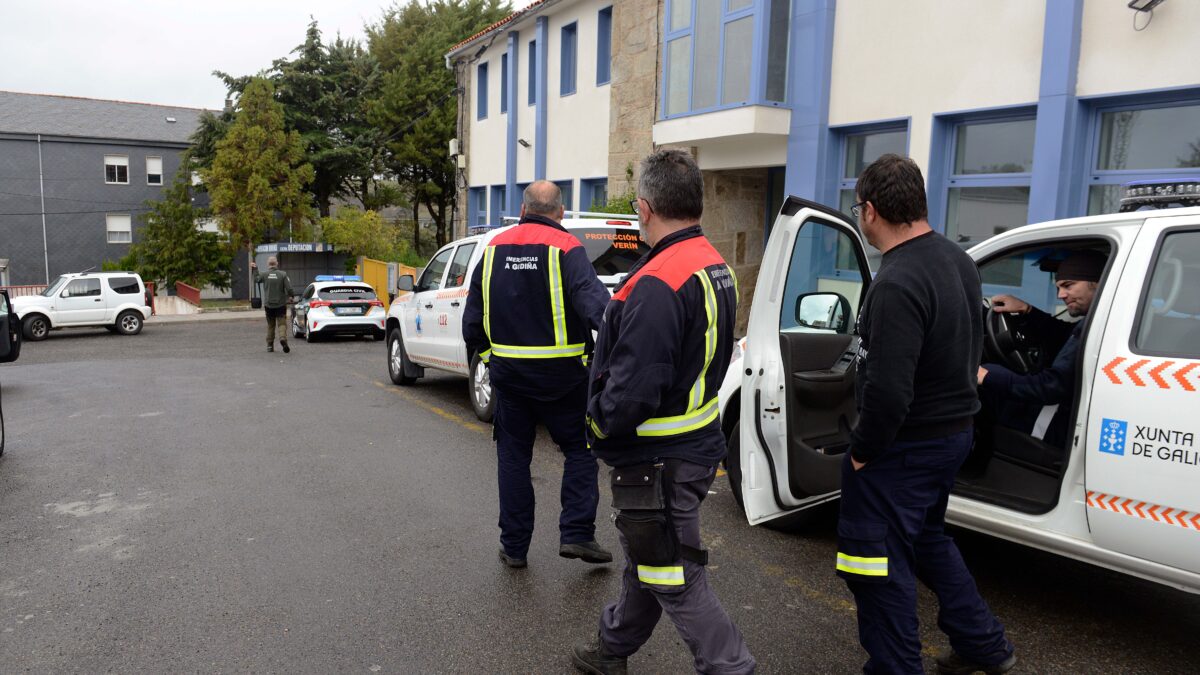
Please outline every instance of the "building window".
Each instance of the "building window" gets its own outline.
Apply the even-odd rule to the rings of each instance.
[[[597,71],[596,82],[598,86],[609,83],[611,79],[611,45],[612,23],[612,6],[599,10],[598,19],[597,48]]]
[[[576,89],[577,35],[577,23],[571,23],[561,29],[560,87],[560,95],[564,96],[575,93]]]
[[[943,188],[946,192],[945,235],[958,242],[979,241],[1027,223],[1036,124],[1034,118],[962,121],[950,128],[948,177]]]
[[[665,14],[664,59],[665,82],[662,105],[666,117],[750,105],[780,105],[786,101],[788,46],[790,28],[790,0],[669,0]]]
[[[841,167],[839,185],[839,210],[846,214],[850,214],[850,207],[857,201],[855,190],[858,177],[867,166],[884,154],[892,153],[907,156],[908,135],[907,128],[886,128],[844,132],[842,136]]]
[[[106,214],[106,220],[107,242],[110,244],[124,244],[131,243],[132,239],[131,216],[127,214]]]
[[[146,166],[147,184],[161,186],[163,183],[162,157],[146,157]]]
[[[487,223],[486,187],[470,187],[468,193],[468,227],[485,226]]]
[[[1200,128],[1200,102],[1193,102],[1099,108],[1095,111],[1092,122],[1094,133],[1087,187],[1087,211],[1089,215],[1118,212],[1122,184],[1133,181],[1169,179],[1184,174],[1192,177],[1200,165],[1200,141],[1195,130]]]
[[[128,156],[120,155],[104,155],[105,173],[105,182],[108,184],[129,184],[128,169]]]
[[[581,197],[580,210],[589,211],[606,205],[608,200],[607,191],[607,178],[596,178],[594,179],[584,179],[580,181],[581,185]]]
[[[564,180],[562,181],[554,181],[555,185],[559,187],[562,194],[562,202],[566,210],[575,210],[573,196],[574,198],[573,191],[574,180]]]
[[[495,185],[490,187],[490,223],[497,226],[503,224],[502,218],[507,214],[506,185]]]
[[[480,63],[477,68],[477,119],[481,120],[486,119],[488,112],[488,63]]]
[[[535,105],[537,98],[537,41],[533,40],[529,42],[527,64],[528,71],[527,80],[528,83],[527,100],[528,105]]]
[[[508,68],[508,54],[506,53],[501,55],[501,73],[500,96],[500,114],[508,113],[508,89],[509,85]]]

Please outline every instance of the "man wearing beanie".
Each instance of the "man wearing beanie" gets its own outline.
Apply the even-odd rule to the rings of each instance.
[[[984,364],[977,370],[982,399],[999,407],[997,414],[1001,424],[1039,437],[1047,443],[1059,447],[1065,447],[1067,443],[1068,420],[1075,387],[1080,340],[1084,322],[1080,320],[1073,323],[1059,320],[1019,299],[1009,295],[998,295],[992,299],[992,311],[1019,315],[1018,320],[1022,330],[1052,344],[1062,344],[1050,367],[1033,374],[1020,375],[999,364]],[[1058,296],[1072,317],[1084,317],[1090,311],[1108,256],[1092,250],[1080,250],[1072,253],[1061,262],[1056,273]],[[1044,407],[1058,404],[1049,420],[1044,419]]]

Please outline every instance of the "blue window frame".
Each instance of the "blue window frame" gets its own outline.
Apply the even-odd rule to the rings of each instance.
[[[574,201],[574,179],[567,179],[553,182],[559,187],[562,193],[562,201],[565,209],[570,210],[575,210]]]
[[[1195,130],[1200,128],[1200,89],[1192,89],[1128,95],[1089,101],[1088,138],[1083,206],[1078,211],[1090,215],[1118,212],[1122,185],[1132,181],[1169,179],[1200,174],[1200,143]]]
[[[577,23],[572,22],[561,29],[560,87],[560,95],[564,96],[576,93],[577,48]]]
[[[782,106],[787,104],[787,67],[790,33],[790,0],[668,0],[664,17],[662,113],[664,119],[750,105]]]
[[[500,113],[503,114],[507,113],[509,80],[508,75],[508,54],[506,53],[501,55],[500,69],[501,71],[500,96]]]
[[[468,227],[487,225],[486,194],[487,189],[484,185],[479,187],[470,187],[468,193]]]
[[[507,214],[506,186],[502,184],[500,185],[494,185],[490,187],[490,206],[489,223],[497,226],[503,224],[502,218]]]
[[[596,82],[598,86],[609,83],[611,79],[611,48],[612,26],[612,6],[599,10],[598,17],[597,46],[597,67]]]
[[[581,179],[580,184],[581,199],[580,202],[580,210],[587,211],[593,210],[594,207],[606,205],[608,200],[607,191],[607,178],[592,178],[590,179]]]
[[[477,119],[482,120],[487,118],[488,110],[488,65],[486,62],[478,65],[477,70]]]
[[[533,40],[528,43],[527,74],[527,105],[535,105],[537,98],[537,41]]]
[[[836,181],[838,196],[838,209],[847,215],[851,222],[856,222],[849,209],[856,201],[856,188],[858,177],[865,168],[883,154],[892,153],[908,156],[910,121],[906,119],[884,121],[836,128],[831,130],[836,135],[838,151]],[[856,276],[858,267],[852,249],[840,249],[835,263],[838,276]],[[871,247],[868,251],[868,263],[874,270],[879,264],[879,253]]]

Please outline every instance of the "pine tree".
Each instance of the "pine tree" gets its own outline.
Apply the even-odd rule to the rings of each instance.
[[[208,285],[224,290],[229,287],[232,256],[229,248],[218,234],[201,230],[199,225],[209,215],[207,209],[194,205],[190,173],[182,168],[177,172],[173,183],[166,191],[160,201],[146,202],[150,210],[142,216],[144,227],[138,232],[138,241],[131,246],[128,260],[132,261],[132,267],[146,280],[164,284],[170,289],[178,280],[198,288]]]

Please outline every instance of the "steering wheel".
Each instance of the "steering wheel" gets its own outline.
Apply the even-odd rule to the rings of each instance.
[[[1006,313],[993,311],[990,299],[986,297],[983,300],[984,324],[984,342],[985,356],[990,355],[998,362],[1019,374],[1027,374],[1030,370],[1028,357],[1021,351],[1016,337],[1010,326]]]

